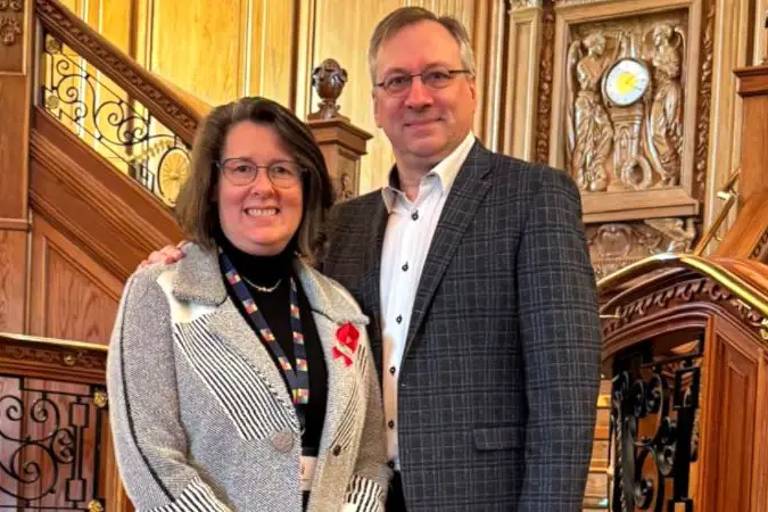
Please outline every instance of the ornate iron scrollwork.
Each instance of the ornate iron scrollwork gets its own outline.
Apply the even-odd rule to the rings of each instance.
[[[661,357],[652,353],[652,347],[646,351],[626,355],[616,362],[612,390],[611,421],[614,476],[610,510],[625,512],[640,510],[666,511],[680,505],[688,512],[693,512],[693,503],[688,494],[691,464],[697,458],[700,376],[701,342],[696,342],[693,351]]]
[[[130,176],[170,206],[174,204],[182,183],[186,178],[190,161],[189,150],[182,140],[154,118],[149,110],[90,67],[82,58],[47,34],[43,52],[45,74],[42,87],[42,103],[46,109],[72,131],[90,144],[118,168]]]
[[[39,381],[21,377],[0,375],[0,388],[4,394],[0,395],[0,493],[0,509],[48,510],[56,509],[89,511],[89,502],[101,500],[98,490],[98,473],[102,418],[107,411],[94,405],[92,396],[104,389],[79,384],[87,392],[59,391],[56,384],[38,389],[34,387]]]

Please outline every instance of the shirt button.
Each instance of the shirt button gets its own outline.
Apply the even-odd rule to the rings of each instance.
[[[414,221],[418,220],[419,217],[418,210],[415,210],[411,215],[412,220]]]
[[[402,315],[398,315],[395,320],[398,324],[402,322]]]
[[[389,420],[387,424],[390,429],[394,429],[395,424],[394,420]]]
[[[391,366],[389,369],[389,373],[392,375],[394,375],[396,371],[396,367],[395,366]]]
[[[404,272],[408,270],[409,266],[407,262],[401,267]]]
[[[338,456],[341,452],[341,446],[337,445],[333,448],[332,452],[334,456]]]

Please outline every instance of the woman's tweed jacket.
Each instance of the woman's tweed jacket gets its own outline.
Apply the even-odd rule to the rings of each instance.
[[[301,511],[301,493],[299,487],[300,427],[287,389],[273,360],[228,296],[215,254],[192,245],[181,262],[168,266],[154,266],[137,272],[126,285],[111,342],[108,363],[111,420],[120,471],[126,488],[137,509],[159,511]],[[311,306],[328,367],[328,402],[319,455],[309,505],[313,511],[383,510],[390,471],[386,464],[384,426],[379,389],[365,330],[367,320],[349,294],[339,285],[297,260],[294,267]],[[360,333],[359,345],[349,361],[334,351],[337,329],[350,321]]]

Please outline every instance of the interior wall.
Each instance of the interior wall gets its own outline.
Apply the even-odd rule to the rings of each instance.
[[[368,39],[377,21],[393,9],[405,5],[418,5],[459,18],[468,28],[478,58],[479,106],[474,130],[487,146],[515,156],[566,168],[562,86],[567,54],[564,47],[571,27],[607,23],[627,9],[649,18],[668,8],[667,3],[653,0],[479,0],[472,2],[456,0],[240,0],[168,2],[146,0],[64,0],[68,6],[150,70],[213,105],[247,94],[263,94],[291,107],[302,119],[317,108],[319,99],[311,89],[311,70],[325,58],[334,57],[347,71],[349,80],[339,100],[340,110],[354,124],[373,135],[361,163],[360,194],[383,185],[393,161],[390,145],[373,120],[370,83],[366,54]],[[637,193],[627,201],[646,213],[621,217],[630,231],[661,233],[662,242],[653,249],[631,249],[629,259],[635,259],[660,248],[676,247],[675,235],[688,250],[694,241],[688,219],[694,219],[696,237],[700,236],[719,211],[718,190],[738,163],[740,147],[740,105],[732,72],[735,67],[760,63],[766,54],[766,37],[763,23],[768,0],[679,0],[675,3],[688,12],[688,24],[701,39],[687,43],[697,63],[687,58],[684,73],[703,83],[686,89],[686,162],[682,174],[695,176],[684,192],[666,191],[664,197],[678,195],[688,203],[652,213],[656,199],[644,200]],[[609,215],[592,216],[594,232],[615,220]],[[644,218],[664,218],[648,229]],[[585,194],[585,204],[605,202]]]

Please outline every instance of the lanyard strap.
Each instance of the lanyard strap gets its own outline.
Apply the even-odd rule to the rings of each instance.
[[[301,322],[297,288],[294,279],[290,277],[290,322],[294,347],[295,366],[293,366],[275,338],[264,317],[256,305],[251,294],[232,263],[223,251],[219,248],[220,260],[226,278],[256,327],[257,334],[279,363],[280,369],[288,381],[294,405],[300,405],[309,403],[309,379],[308,364]]]

